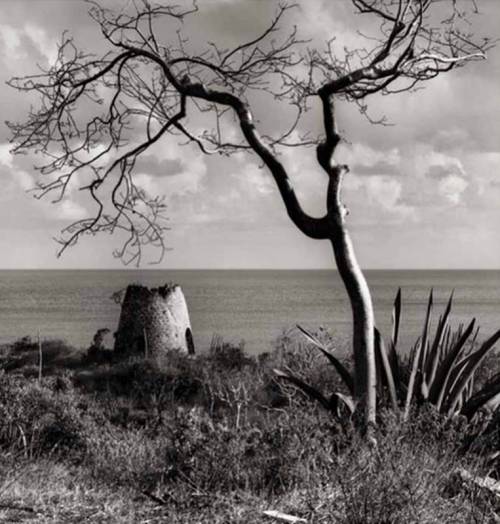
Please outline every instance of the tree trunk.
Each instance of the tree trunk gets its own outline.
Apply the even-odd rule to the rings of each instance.
[[[348,213],[341,199],[341,190],[344,176],[349,170],[348,166],[336,164],[334,157],[335,150],[341,139],[336,128],[334,99],[328,92],[320,90],[319,94],[322,100],[325,131],[325,140],[317,146],[317,160],[329,177],[327,196],[327,218],[329,233],[328,237],[332,243],[337,267],[350,301],[353,321],[353,351],[355,378],[355,398],[364,411],[365,430],[369,431],[376,422],[376,375],[374,341],[374,314],[370,290],[356,258],[345,220]]]
[[[327,85],[317,91],[322,102],[325,133],[325,140],[316,147],[317,160],[329,177],[327,200],[327,214],[321,218],[315,218],[305,213],[301,206],[285,169],[271,146],[267,145],[258,132],[249,105],[232,94],[207,88],[201,83],[192,82],[186,77],[182,84],[177,85],[181,94],[232,107],[239,119],[241,130],[249,145],[269,169],[275,181],[286,208],[288,215],[297,228],[310,238],[331,240],[337,265],[350,300],[353,319],[353,349],[355,372],[355,396],[359,406],[363,406],[365,429],[369,430],[376,420],[376,378],[374,344],[374,318],[371,297],[366,281],[357,261],[345,223],[345,209],[340,198],[340,192],[343,174],[348,171],[347,166],[337,165],[334,160],[334,151],[340,140],[336,127],[333,95],[336,91]],[[167,67],[166,74],[172,76]]]
[[[365,278],[357,261],[349,234],[343,223],[331,238],[336,264],[349,298],[351,306],[353,323],[353,336],[352,340],[355,376],[355,395],[356,399],[364,409],[364,420],[367,429],[376,423],[376,375],[374,345],[374,315],[371,294]]]

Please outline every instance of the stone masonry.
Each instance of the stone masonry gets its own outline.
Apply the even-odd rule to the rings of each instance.
[[[172,283],[161,287],[151,289],[138,285],[128,285],[122,305],[118,329],[115,335],[114,351],[119,356],[144,356],[162,362],[169,352],[173,350],[188,354],[194,354],[194,346],[191,327],[187,305],[181,287]]]

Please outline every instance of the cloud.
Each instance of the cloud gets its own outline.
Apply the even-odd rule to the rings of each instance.
[[[29,38],[43,55],[49,64],[52,64],[57,59],[57,45],[55,39],[49,37],[47,33],[43,28],[31,23],[27,23],[24,28],[24,35]]]
[[[429,139],[428,133],[426,136],[419,137],[421,141],[429,141],[433,144],[435,151],[448,153],[466,149],[477,149],[477,142],[473,140],[468,131],[462,127],[460,128],[456,127],[452,127],[447,129],[440,129]]]
[[[0,24],[0,37],[3,41],[3,46],[4,50],[3,54],[6,56],[12,56],[16,57],[19,50],[21,46],[22,36],[22,32],[13,27],[6,24]]]
[[[438,179],[440,180],[445,179],[453,175],[460,176],[464,174],[463,168],[459,162],[451,162],[453,163],[438,164],[434,164],[429,167],[426,174],[428,177]]]
[[[380,175],[391,176],[397,176],[402,175],[396,164],[392,164],[386,161],[379,161],[371,165],[361,164],[354,163],[351,168],[354,173],[359,176],[371,176],[375,175],[380,176]]]
[[[207,173],[207,168],[204,156],[193,145],[179,146],[167,137],[148,150],[149,154],[145,157],[139,160],[135,170],[134,181],[150,195],[166,195],[168,200],[182,195],[194,193],[198,191],[203,180]]]
[[[6,143],[7,144],[0,144],[0,165],[10,168],[12,167],[13,161],[12,156],[10,152],[10,144]]]
[[[424,91],[387,97],[367,97],[372,116],[386,114],[394,126],[372,126],[353,105],[338,103],[338,124],[344,137],[353,143],[339,146],[335,160],[349,164],[352,171],[346,176],[343,198],[351,212],[347,221],[360,240],[361,256],[371,264],[413,265],[416,255],[421,257],[420,265],[454,263],[446,239],[454,234],[458,245],[480,246],[475,230],[489,230],[486,239],[495,238],[492,231],[500,221],[500,149],[498,78],[500,52],[494,49],[488,62],[457,70],[427,83]],[[240,264],[259,265],[259,260],[276,256],[282,265],[294,265],[282,253],[306,251],[308,256],[300,261],[307,267],[311,251],[305,242],[289,220],[275,184],[267,169],[260,169],[256,155],[241,154],[231,158],[202,155],[197,148],[179,147],[168,136],[137,162],[134,178],[150,195],[165,194],[179,253],[183,250],[184,232],[191,226],[191,265],[231,265],[226,256],[229,244],[237,246]],[[45,1],[0,2],[0,58],[4,55],[0,79],[36,72],[36,62],[44,64],[54,56],[55,45],[63,29],[68,28],[82,49],[100,53],[104,48],[101,34],[85,14],[87,6],[80,2],[59,2],[57,10],[49,10]],[[23,190],[33,187],[36,173],[31,168],[33,157],[9,157],[7,143],[0,146],[1,173],[9,199],[3,193],[3,217],[4,223],[46,228],[48,238],[54,227],[86,215],[82,192],[71,189],[66,199],[58,205],[29,198]],[[189,48],[196,52],[213,40],[228,48],[255,37],[264,29],[276,10],[276,2],[260,2],[257,10],[253,2],[216,0],[200,5],[200,13],[185,21],[186,34],[191,37]],[[297,23],[300,38],[312,36],[311,47],[323,49],[326,39],[336,36],[335,47],[343,54],[343,46],[357,46],[361,40],[355,29],[365,30],[365,16],[353,16],[350,3],[327,0],[299,0],[299,8],[290,11],[282,22],[285,32]],[[286,148],[280,156],[306,212],[319,217],[325,212],[325,197],[328,178],[316,162],[314,149]],[[249,98],[255,105],[255,122],[263,136],[283,130],[294,115],[284,102],[283,113],[274,100],[250,93]],[[1,91],[5,119],[23,120],[33,100],[12,90]],[[319,103],[311,99],[312,110],[305,117],[301,131],[314,135],[323,132]],[[198,131],[212,122],[207,114],[200,116],[191,103],[188,109],[190,126]],[[235,125],[224,128],[225,138],[239,140],[240,132]],[[258,240],[269,231],[278,231],[259,253]],[[489,265],[498,264],[499,248],[489,247]],[[439,223],[439,233],[432,237],[436,254],[425,247],[429,232],[436,231]],[[312,263],[329,264],[331,253],[326,245],[324,260],[310,258]],[[390,244],[390,261],[379,249],[382,243]],[[493,28],[498,17],[485,15],[485,23]],[[0,129],[0,143],[7,139],[7,129]],[[276,242],[284,231],[288,244]],[[109,0],[121,10],[124,6],[117,0]],[[27,238],[19,237],[19,245],[31,241]],[[90,260],[89,249],[81,265]],[[168,30],[160,34],[169,41]],[[241,231],[253,232],[245,238]],[[131,146],[138,137],[130,136]]]
[[[352,172],[358,175],[400,175],[399,166],[402,157],[398,148],[393,148],[385,151],[377,150],[366,144],[360,141],[349,145],[342,145],[336,155],[340,162],[348,164]]]
[[[186,227],[197,226],[201,224],[222,224],[233,230],[259,227],[263,223],[272,223],[284,219],[283,205],[275,187],[275,183],[267,169],[260,169],[256,163],[255,158],[245,153],[241,153],[225,159],[221,166],[219,158],[208,157],[208,172],[194,192],[175,195],[167,200],[170,205],[172,221]]]
[[[77,220],[82,219],[88,216],[87,210],[81,205],[71,200],[67,199],[59,203],[51,206],[49,209],[48,215],[52,218],[59,220],[66,221]]]
[[[49,37],[47,33],[43,28],[32,23],[28,23],[21,27],[13,27],[7,24],[0,24],[0,37],[3,41],[4,45],[4,51],[0,54],[6,59],[10,61],[15,60],[27,59],[33,51],[41,56],[50,64],[54,62],[57,56],[57,45],[55,39]]]
[[[459,204],[461,200],[461,197],[468,185],[467,181],[461,177],[453,175],[450,175],[440,180],[438,188],[439,193],[445,197],[448,201],[455,205]]]
[[[383,208],[387,210],[393,210],[397,205],[400,199],[402,188],[401,183],[393,179],[386,177],[380,177],[376,176],[366,181],[367,192],[370,199]]]
[[[144,172],[151,176],[173,176],[181,174],[184,170],[184,165],[181,158],[167,158],[160,160],[156,157],[152,155],[146,155],[140,157],[136,163],[135,167],[138,172]]]

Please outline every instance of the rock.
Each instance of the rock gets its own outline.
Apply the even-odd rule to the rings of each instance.
[[[117,356],[129,356],[136,355],[157,360],[161,365],[171,350],[186,354],[194,354],[194,343],[187,305],[181,287],[172,283],[161,287],[151,289],[138,285],[128,285],[122,305],[118,329],[115,335],[114,351]]]

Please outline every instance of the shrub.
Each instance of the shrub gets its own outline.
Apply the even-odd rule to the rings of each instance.
[[[39,356],[39,348],[38,341],[34,341],[29,337],[24,337],[10,344],[4,345],[4,355],[1,364],[1,368],[8,372],[19,371],[23,373],[27,376],[33,376],[35,368],[38,376]],[[73,347],[62,340],[56,339],[41,340],[42,352],[42,370],[43,374],[52,374],[58,369],[69,369],[79,367],[81,358],[79,352]]]
[[[208,353],[208,359],[213,367],[215,367],[227,370],[240,370],[247,365],[252,364],[253,360],[246,355],[244,351],[244,342],[242,341],[237,345],[226,342],[223,341],[222,337],[218,335],[213,335]]]
[[[362,440],[351,422],[341,425],[301,393],[277,382],[271,371],[278,361],[310,381],[313,376],[325,391],[335,388],[321,358],[301,342],[278,349],[259,363],[249,358],[243,366],[224,365],[211,354],[194,357],[173,356],[168,369],[159,370],[153,362],[138,359],[90,369],[94,379],[80,389],[73,387],[73,373],[43,378],[41,382],[3,373],[0,377],[0,444],[5,456],[25,455],[30,459],[44,458],[70,461],[74,473],[113,488],[157,494],[166,521],[174,514],[179,522],[200,521],[201,515],[218,515],[220,522],[226,521],[217,512],[243,497],[308,519],[312,522],[434,522],[468,522],[482,515],[492,515],[492,508],[484,496],[452,481],[454,469],[464,465],[471,471],[485,472],[484,466],[461,446],[474,429],[464,417],[445,418],[430,405],[414,406],[406,424],[392,410],[381,410],[376,436],[379,446],[373,450]],[[258,523],[258,510],[252,512]]]
[[[86,422],[78,405],[77,398],[72,391],[62,395],[55,391],[46,380],[41,385],[36,381],[24,379],[20,377],[6,375],[3,372],[0,376],[0,418],[2,422],[0,433],[0,446],[11,451],[20,452],[27,456],[37,456],[42,454],[59,452],[75,457],[80,456],[86,452]]]

